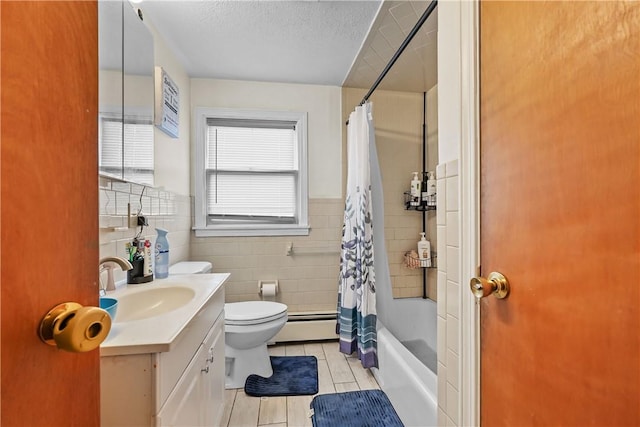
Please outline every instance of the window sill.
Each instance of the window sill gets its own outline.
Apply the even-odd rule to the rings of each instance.
[[[242,237],[265,236],[309,236],[310,226],[286,225],[274,225],[272,226],[223,226],[199,228],[192,228],[195,232],[195,237]]]

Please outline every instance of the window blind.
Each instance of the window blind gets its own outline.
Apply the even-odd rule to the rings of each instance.
[[[123,159],[122,155],[123,151],[122,142],[123,141],[122,122],[118,120],[103,118],[100,122],[101,126],[100,151],[99,164],[102,169],[109,171],[122,169]]]
[[[224,119],[211,119],[207,119],[206,157],[205,163],[207,182],[207,213],[212,221],[221,220],[231,221],[256,220],[261,219],[266,222],[295,222],[297,214],[297,181],[299,172],[297,138],[294,122],[262,120]]]
[[[150,120],[131,118],[125,118],[124,129],[122,121],[117,118],[102,117],[101,122],[100,154],[99,163],[101,171],[117,174],[123,173],[123,178],[143,184],[153,185],[154,169],[153,124]],[[123,148],[123,137],[126,142]]]

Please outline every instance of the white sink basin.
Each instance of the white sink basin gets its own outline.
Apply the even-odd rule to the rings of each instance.
[[[107,296],[118,300],[118,309],[108,337],[100,346],[100,356],[109,356],[168,352],[191,322],[199,315],[200,310],[208,304],[215,304],[221,306],[217,312],[221,312],[224,302],[224,283],[229,277],[229,273],[212,273],[208,274],[178,275],[144,284],[122,286]],[[212,325],[216,319],[206,319]]]
[[[150,318],[165,314],[184,306],[194,299],[196,294],[194,290],[188,287],[178,286],[153,288],[131,293],[118,297],[118,310],[115,321],[119,323]]]

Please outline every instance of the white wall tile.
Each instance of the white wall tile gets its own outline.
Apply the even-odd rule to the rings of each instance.
[[[447,364],[447,383],[453,386],[456,390],[460,391],[460,384],[459,377],[460,371],[459,360],[459,356],[455,353],[448,349],[446,358]]]
[[[115,195],[115,204],[116,208],[115,210],[115,214],[120,215],[127,215],[129,202],[130,201],[128,193],[116,192]]]
[[[168,238],[170,243],[170,262],[174,263],[190,258],[191,208],[190,197],[167,192],[160,192],[152,188],[147,188],[143,197],[143,205],[155,200],[159,206],[161,195],[169,213],[169,204],[173,213],[160,216],[144,210],[142,212],[147,218],[149,225],[144,231],[142,237],[154,241],[156,234],[153,228],[161,227],[169,230]],[[128,204],[132,205],[132,210],[137,211],[140,206],[140,197],[143,187],[139,185],[112,181],[103,177],[98,187],[113,189],[105,192],[105,197],[101,199],[101,210],[103,209],[102,203],[105,203],[104,210],[111,213],[107,218],[100,218],[102,225],[106,220],[111,227],[127,225]],[[132,240],[139,230],[135,228],[117,232],[111,232],[107,230],[100,230],[100,256],[126,256],[124,249],[124,243]],[[126,279],[126,274],[114,270],[116,282]]]
[[[115,191],[121,192],[124,193],[131,193],[130,188],[131,188],[129,183],[123,182],[112,181],[111,186],[111,188]]]
[[[446,416],[446,422],[445,427],[458,427],[456,423],[448,416]]]
[[[448,314],[446,322],[446,347],[452,351],[459,354],[460,328],[458,319]],[[442,354],[442,359],[446,361],[446,354]]]
[[[446,225],[446,219],[445,215],[446,211],[446,199],[447,195],[446,190],[446,178],[441,178],[443,179],[438,179],[436,184],[437,186],[436,192],[437,212],[436,210],[437,224],[440,225]]]
[[[447,409],[446,408],[446,392],[447,376],[447,368],[443,363],[438,363],[437,370],[437,380],[438,390],[442,390],[443,392],[442,394],[443,398],[439,398],[437,403],[439,408]],[[441,425],[443,424],[438,424]]]
[[[450,211],[446,213],[447,218],[446,221],[447,226],[446,227],[447,232],[446,235],[446,241],[448,246],[452,246],[459,247],[459,215],[458,211]]]
[[[446,252],[447,279],[459,283],[459,248],[448,246]]]
[[[444,364],[446,363],[447,337],[447,322],[446,318],[438,316],[437,321],[437,355],[438,361]]]
[[[384,236],[388,239],[392,240],[409,240],[417,242],[420,238],[420,232],[416,232],[416,228],[396,228],[391,230],[395,233],[392,239],[388,236]],[[426,236],[428,239],[432,236]]]
[[[446,426],[446,421],[448,417],[447,416],[445,412],[439,407],[438,408],[437,425],[440,426]],[[442,399],[439,399],[438,404],[440,404],[440,400]]]
[[[439,425],[457,425],[459,420],[459,408],[460,368],[459,364],[460,322],[460,297],[461,287],[459,283],[460,234],[459,219],[459,196],[458,161],[454,160],[438,167],[438,194],[439,208],[437,213],[438,255],[438,282],[439,286],[438,327],[438,333],[441,334],[443,325],[446,333],[444,348],[440,335],[438,337],[438,359],[441,365],[445,367],[447,377],[446,386],[442,387],[443,378],[438,378],[439,387],[438,392],[439,407],[445,410],[439,410]],[[443,302],[441,281],[446,279],[446,296]],[[446,321],[439,317],[444,310],[447,314]]]
[[[437,260],[438,270],[446,272],[446,247],[447,249],[446,241],[446,226],[437,226],[437,245],[436,249],[437,255]]]
[[[102,258],[108,256],[110,256],[116,253],[116,245],[115,241],[109,240],[110,241],[100,242],[99,251],[99,257]]]
[[[460,286],[455,282],[447,281],[446,288],[446,310],[447,314],[451,315],[460,320],[460,303],[461,299],[460,290]]]
[[[459,418],[458,414],[460,405],[459,404],[459,391],[454,388],[451,384],[447,384],[446,395],[446,411],[451,420],[456,426],[459,425]]]
[[[446,211],[455,211],[459,210],[459,178],[456,176],[452,177],[446,177]]]
[[[437,293],[438,297],[437,308],[437,314],[442,317],[446,317],[447,311],[447,277],[445,271],[438,271],[437,276]]]
[[[457,159],[453,160],[446,163],[446,176],[449,177],[457,176],[459,175],[458,164],[459,163]]]
[[[305,310],[334,310],[337,296],[337,279],[339,271],[339,257],[337,253],[340,243],[342,221],[333,221],[330,228],[329,214],[334,212],[341,214],[344,202],[337,199],[310,199],[309,212],[312,221],[325,227],[314,227],[310,236],[226,238],[191,238],[192,257],[214,263],[214,271],[225,271],[230,270],[234,272],[227,283],[226,294],[228,302],[260,299],[256,289],[258,280],[280,280],[287,285],[281,287],[276,300],[288,304],[290,312]],[[405,240],[393,240],[389,252],[390,262],[394,263],[394,254],[398,256],[398,264],[403,261],[402,253],[415,247],[419,238],[416,227],[412,232],[407,228]],[[332,254],[305,254],[304,250],[313,251],[332,248],[337,252]],[[298,254],[291,256],[285,255],[288,242],[292,242]],[[395,269],[405,275],[420,274],[412,270],[403,269],[399,267]],[[406,219],[413,219],[415,215],[408,215]]]
[[[99,190],[100,199],[99,197],[100,209],[100,214],[105,215],[116,215],[116,207],[115,192],[108,190]]]

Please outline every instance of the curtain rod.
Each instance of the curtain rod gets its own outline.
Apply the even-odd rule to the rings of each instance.
[[[385,67],[362,100],[359,105],[363,105],[373,93],[408,45],[417,33],[436,7],[438,2],[437,0],[433,0],[429,5],[395,53]]]

